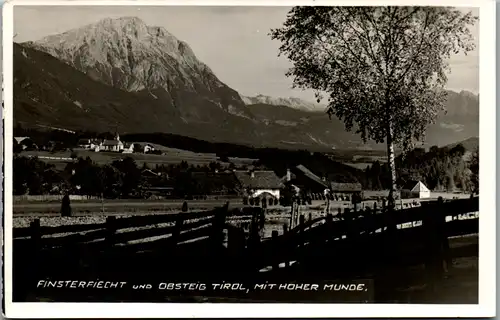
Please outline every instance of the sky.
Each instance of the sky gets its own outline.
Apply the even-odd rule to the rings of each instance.
[[[285,20],[290,7],[245,7],[241,6],[223,7],[177,6],[152,7],[84,6],[61,6],[57,7],[41,6],[24,7],[16,6],[14,10],[14,41],[19,42],[38,39],[96,22],[104,18],[116,18],[124,16],[136,16],[148,25],[165,27],[173,35],[189,44],[198,58],[212,69],[219,79],[243,95],[253,96],[259,94],[277,97],[296,97],[314,102],[313,92],[299,89],[292,89],[292,79],[286,77],[285,73],[292,65],[286,58],[277,56],[280,43],[270,38],[268,34],[271,28],[279,28]],[[457,55],[450,58],[451,72],[448,83],[448,88],[456,91],[467,90],[477,94],[479,89],[479,60],[478,49],[479,27],[476,23],[471,30],[476,38],[476,50],[466,55]],[[468,9],[462,11],[471,11],[478,16],[480,11],[476,8]]]

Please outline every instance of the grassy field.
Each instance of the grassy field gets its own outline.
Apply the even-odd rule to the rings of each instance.
[[[72,214],[78,216],[106,213],[107,214],[136,214],[159,213],[176,213],[180,212],[184,201],[153,201],[131,200],[105,200],[102,202],[95,199],[90,201],[75,201],[71,202]],[[60,214],[61,206],[61,202],[18,202],[13,204],[13,214],[16,216],[22,216],[27,215],[31,216],[42,215],[56,215]],[[225,200],[188,201],[188,209],[197,210],[211,210],[217,207],[223,206],[226,202]],[[229,209],[244,206],[238,202],[232,201]]]
[[[156,149],[161,150],[164,154],[160,155],[137,153],[126,154],[122,153],[106,152],[98,152],[82,149],[74,149],[78,157],[89,157],[95,162],[101,165],[110,163],[115,160],[127,157],[131,157],[141,166],[145,163],[151,166],[158,164],[178,164],[183,161],[187,162],[191,165],[198,165],[202,166],[207,165],[212,162],[217,162],[224,166],[228,166],[229,162],[223,162],[213,153],[197,153],[185,150],[165,147],[153,144]],[[27,151],[20,154],[23,156],[36,156],[46,162],[54,164],[58,168],[64,168],[67,163],[71,161],[71,151],[66,151],[53,153],[46,151]],[[233,157],[228,160],[237,166],[249,165],[258,159],[237,158]],[[146,144],[142,142],[140,144]]]
[[[108,164],[115,160],[121,159],[127,157],[131,157],[141,166],[145,163],[151,166],[158,164],[177,164],[183,161],[185,161],[192,165],[206,165],[212,162],[220,162],[216,156],[211,154],[200,154],[187,152],[183,153],[175,151],[169,152],[164,155],[160,155],[136,153],[129,154],[108,152],[95,152],[87,150],[76,149],[77,156],[85,158],[89,157],[98,164]],[[70,151],[52,153],[44,151],[30,151],[26,152],[22,152],[21,155],[26,156],[36,156],[46,162],[54,164],[57,167],[65,166],[70,161],[71,153]],[[222,165],[229,165],[224,163],[221,162]]]
[[[103,201],[96,199],[91,200],[75,200],[71,202],[72,211],[76,215],[89,215],[103,212],[108,213],[141,214],[155,212],[163,212],[167,213],[180,211],[184,200],[153,200],[131,199],[106,199]],[[21,200],[14,202],[13,211],[14,215],[54,215],[60,213],[61,201],[33,201]],[[223,206],[228,200],[231,208],[235,208],[243,206],[242,200],[238,198],[234,199],[204,200],[193,200],[187,201],[188,208],[196,210],[210,210],[216,207]],[[369,199],[361,203],[358,208],[363,209],[367,207],[373,208],[376,202],[379,209],[383,203],[375,201],[375,197],[387,197],[387,191],[365,191],[365,198]],[[301,206],[301,209],[306,216],[310,212],[317,212],[323,214],[326,212],[326,201],[322,200],[313,200],[311,205]],[[462,198],[468,198],[469,194],[445,193],[431,193],[431,199],[422,199],[419,201],[424,201],[435,200],[440,196],[445,199]],[[331,201],[329,211],[335,213],[340,209],[352,208],[351,201]],[[405,199],[397,201],[396,205],[399,210],[402,204],[404,209],[409,203],[413,203],[416,199]],[[290,212],[290,207],[275,206],[268,209],[272,211],[278,210],[284,213]]]

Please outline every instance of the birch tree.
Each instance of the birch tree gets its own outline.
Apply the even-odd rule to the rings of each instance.
[[[395,145],[406,151],[412,149],[415,143],[424,139],[427,126],[433,122],[444,107],[446,96],[444,88],[447,82],[447,74],[450,70],[449,59],[452,54],[467,53],[475,48],[470,28],[479,19],[470,13],[464,13],[456,8],[444,7],[309,7],[292,8],[282,27],[271,30],[270,37],[281,42],[279,54],[287,57],[294,65],[285,75],[293,78],[293,87],[305,89],[313,89],[319,102],[326,96],[328,103],[327,114],[336,116],[344,122],[346,130],[359,133],[364,141],[372,140],[378,143],[386,143],[391,176],[391,186],[389,196],[389,206],[394,208],[394,192],[397,188],[394,150]]]

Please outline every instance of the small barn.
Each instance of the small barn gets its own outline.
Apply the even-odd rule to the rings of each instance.
[[[426,198],[430,198],[430,190],[426,187],[424,183],[420,181],[408,181],[403,187],[401,191],[401,197],[406,199],[413,198],[420,198],[418,199]]]

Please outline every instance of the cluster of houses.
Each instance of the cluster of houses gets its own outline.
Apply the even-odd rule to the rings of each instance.
[[[88,138],[84,139],[79,139],[77,146],[78,148],[98,152],[107,152],[130,153],[147,153],[158,152],[161,150],[156,150],[154,146],[148,143],[144,144],[134,143],[128,143],[121,140],[119,135],[117,132],[114,139],[92,139]],[[14,137],[14,143],[18,145],[21,150],[37,150],[39,148],[30,137]],[[47,147],[51,147],[55,142],[51,141]]]
[[[313,199],[323,199],[327,198],[338,201],[351,201],[355,195],[363,199],[363,189],[360,183],[353,183],[337,182],[315,174],[303,165],[299,165],[293,168],[288,169],[285,176],[280,177],[272,170],[231,170],[208,172],[192,172],[190,178],[199,196],[230,196],[264,200],[283,198],[285,190],[292,190],[292,196]],[[161,179],[161,174],[146,168],[142,173],[150,182],[150,192],[159,195],[168,195],[173,191],[174,185],[166,183],[167,179]],[[401,197],[406,198],[430,198],[430,190],[420,181],[410,181],[401,189]]]
[[[195,185],[194,188],[200,195],[212,195],[241,197],[249,199],[280,199],[284,194],[284,190],[292,190],[292,196],[315,199],[321,197],[318,195],[330,195],[332,199],[343,200],[350,200],[354,194],[359,194],[363,191],[360,183],[340,183],[328,181],[324,178],[320,178],[305,167],[301,165],[294,168],[289,169],[284,177],[279,177],[273,170],[232,170],[209,172],[192,172],[190,176],[191,182]],[[167,195],[173,191],[173,185],[168,185],[167,180],[161,178],[161,174],[148,169],[143,171],[144,177],[148,179],[151,192],[160,195]]]
[[[291,190],[295,196],[314,199],[327,197],[334,200],[351,200],[355,194],[362,197],[363,189],[360,183],[350,183],[340,182],[324,177],[320,177],[304,166],[300,165],[287,170],[285,176],[279,178],[273,170],[229,170],[221,172],[192,172],[190,179],[199,195],[241,196],[250,199],[254,198],[267,199],[281,199],[284,190]],[[149,144],[127,143],[120,140],[120,135],[116,134],[114,139],[99,140],[95,139],[80,139],[77,147],[88,150],[110,152],[132,153],[136,152],[149,153],[156,151],[153,145]],[[160,173],[147,169],[143,171],[143,175],[150,183],[149,193],[166,196],[172,193],[174,186],[168,183],[169,179],[164,179]],[[430,190],[420,181],[410,181],[401,189],[401,198],[430,198]],[[34,143],[27,137],[16,137],[14,141],[23,146],[23,150]]]
[[[151,144],[140,145],[136,143],[129,143],[121,141],[118,132],[113,139],[106,139],[102,140],[98,139],[80,139],[78,142],[78,147],[84,149],[91,150],[98,152],[102,151],[105,152],[135,153],[133,152],[149,153],[156,150]]]

